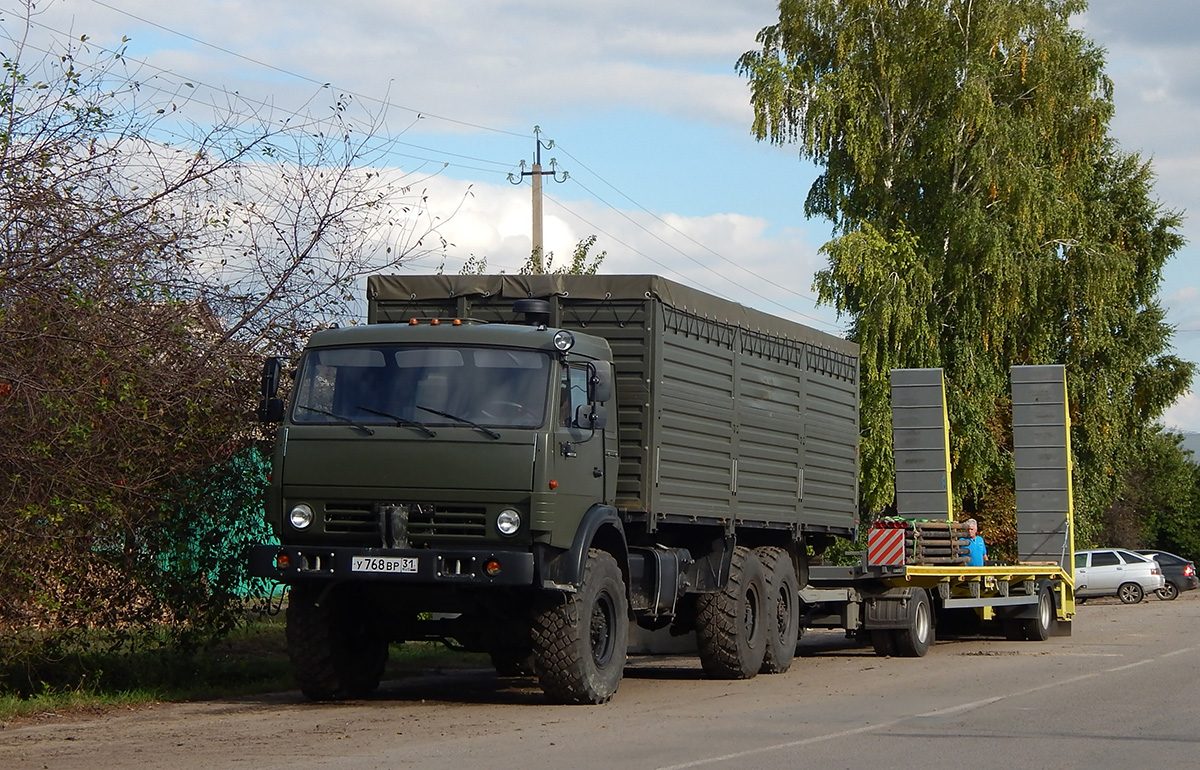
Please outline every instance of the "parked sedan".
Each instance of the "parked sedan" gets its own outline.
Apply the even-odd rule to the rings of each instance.
[[[1166,584],[1162,569],[1154,559],[1124,549],[1107,548],[1076,551],[1074,572],[1075,584],[1075,596],[1082,599],[1101,596],[1117,596],[1122,603],[1131,604],[1141,602],[1146,592],[1162,589]]]
[[[1192,561],[1168,552],[1147,549],[1143,550],[1138,549],[1137,553],[1154,558],[1159,564],[1163,572],[1166,584],[1155,593],[1163,600],[1174,600],[1181,591],[1192,590],[1200,586],[1200,580],[1197,576],[1195,565]]]

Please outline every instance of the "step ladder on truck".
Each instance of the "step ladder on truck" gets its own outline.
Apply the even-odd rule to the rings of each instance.
[[[1014,563],[968,566],[966,526],[954,516],[950,481],[949,434],[942,369],[911,369],[891,371],[897,516],[878,521],[869,528],[861,563],[851,566],[810,566],[809,583],[801,592],[802,627],[845,629],[847,635],[872,645],[879,656],[923,657],[938,633],[953,635],[995,631],[1012,640],[1044,641],[1052,635],[1069,635],[1075,610],[1073,591],[1073,529],[1069,430],[1064,367],[1060,366],[1018,366],[1011,369],[1018,560]]]

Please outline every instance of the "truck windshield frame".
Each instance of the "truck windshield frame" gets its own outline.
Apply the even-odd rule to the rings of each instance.
[[[477,427],[537,430],[545,425],[554,360],[548,352],[529,349],[447,345],[389,343],[312,349],[301,359],[289,416],[295,425],[321,425],[325,424],[396,425],[398,419],[421,425],[453,427]]]

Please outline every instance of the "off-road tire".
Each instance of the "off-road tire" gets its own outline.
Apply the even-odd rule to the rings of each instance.
[[[365,697],[377,688],[382,677],[388,654],[388,641],[373,630],[368,622],[369,616],[348,591],[333,589],[322,595],[321,587],[297,585],[290,588],[286,619],[287,648],[293,674],[304,695],[313,700],[339,700]]]
[[[498,676],[508,678],[533,676],[535,672],[532,653],[528,651],[497,650],[489,653],[492,664]]]
[[[765,617],[766,639],[764,659],[758,673],[771,674],[785,673],[789,668],[794,657],[799,637],[799,589],[795,566],[789,553],[784,549],[776,547],[759,547],[755,552],[764,570],[766,585]]]
[[[923,589],[913,589],[910,600],[912,604],[910,610],[912,621],[909,627],[894,630],[895,654],[901,657],[923,657],[934,641],[934,621],[933,612],[928,593]]]
[[[754,552],[738,545],[734,550],[728,583],[720,592],[700,594],[696,604],[696,633],[700,660],[707,677],[723,679],[747,679],[756,675],[762,667],[765,655],[768,614],[765,610],[767,590],[763,568]]]
[[[589,549],[581,586],[577,592],[549,595],[535,614],[532,626],[533,667],[543,691],[551,701],[560,703],[597,704],[607,702],[616,692],[622,677],[628,645],[629,620],[626,590],[619,566],[612,555],[598,549]]]

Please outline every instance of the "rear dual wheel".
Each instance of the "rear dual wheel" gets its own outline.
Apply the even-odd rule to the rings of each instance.
[[[767,611],[768,590],[763,568],[755,552],[739,545],[734,550],[729,578],[721,591],[699,595],[696,607],[696,631],[699,656],[704,671],[710,678],[727,679],[748,679],[760,672],[766,659],[767,627],[775,613]]]
[[[764,569],[766,589],[765,613],[766,639],[764,658],[759,673],[770,674],[784,673],[789,669],[794,657],[799,636],[799,588],[796,567],[790,555],[785,549],[777,547],[762,547],[755,549],[755,553]]]

